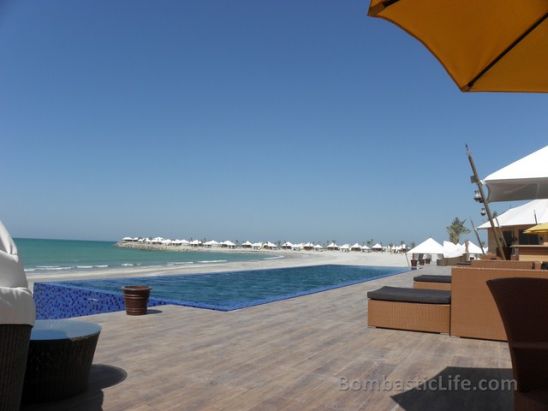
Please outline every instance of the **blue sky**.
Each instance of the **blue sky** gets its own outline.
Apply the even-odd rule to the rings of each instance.
[[[0,126],[2,193],[0,217],[16,237],[91,239],[115,239],[125,234],[230,239],[316,241],[419,241],[431,235],[440,241],[446,239],[445,228],[454,216],[480,221],[479,206],[473,201],[464,143],[471,145],[482,176],[547,144],[547,95],[521,94],[462,94],[435,59],[418,42],[387,22],[365,17],[367,1],[211,1],[85,1],[56,0],[7,2],[0,11]],[[503,211],[510,203],[495,207]]]

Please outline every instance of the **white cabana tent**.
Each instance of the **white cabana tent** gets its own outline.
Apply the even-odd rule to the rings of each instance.
[[[253,247],[253,243],[249,242],[251,241],[246,241],[240,245],[242,246],[240,247],[245,248],[251,248]]]
[[[362,251],[362,246],[360,244],[356,243],[354,244],[350,247],[351,252],[352,251]]]
[[[302,250],[304,246],[304,244],[303,243],[299,243],[297,244],[293,244],[292,246],[292,250]]]
[[[467,253],[470,255],[477,256],[483,254],[482,250],[481,248],[471,241],[466,241],[465,245],[467,250]]]
[[[290,249],[294,246],[293,245],[291,242],[287,241],[286,242],[282,244],[281,248],[284,249]]]
[[[373,250],[378,251],[382,251],[383,249],[382,245],[378,243],[377,243],[370,248]]]
[[[364,244],[361,248],[362,248],[362,251],[368,251],[370,250],[370,246],[369,248],[368,246]]]
[[[227,240],[221,243],[221,247],[228,248],[235,248],[236,244],[231,241]]]
[[[198,240],[194,240],[189,243],[192,246],[200,246],[202,245],[202,241]]]
[[[263,244],[263,248],[268,249],[275,249],[279,247],[276,244],[269,241],[267,241],[267,242]]]
[[[326,248],[329,250],[339,250],[340,247],[336,244],[333,242],[329,244]]]
[[[539,150],[510,164],[503,168],[487,176],[484,181],[489,190],[488,197],[488,202],[539,199],[548,198],[548,145]]]
[[[411,255],[416,254],[429,254],[433,256],[436,255],[444,255],[444,250],[443,246],[433,239],[429,238],[418,245],[407,252],[407,254]]]
[[[348,244],[343,244],[339,249],[344,252],[349,252],[350,250],[350,245]]]
[[[212,247],[220,245],[218,244],[220,243],[214,240],[210,240],[208,241],[207,241],[203,244],[207,247]]]
[[[257,250],[262,248],[263,246],[264,245],[260,242],[256,242],[252,244],[252,248]]]
[[[524,225],[534,225],[544,223],[548,223],[548,199],[540,199],[538,200],[534,200],[520,206],[512,208],[498,216],[494,219],[495,225],[501,227]],[[478,227],[480,229],[486,229],[491,228],[490,223],[486,222]]]
[[[314,244],[314,248],[316,251],[320,251],[324,248],[319,244],[316,244],[315,246]]]
[[[309,251],[309,250],[313,250],[314,246],[314,244],[310,242],[308,242],[303,245],[303,249]]]
[[[446,258],[455,258],[464,255],[465,251],[463,246],[459,244],[455,244],[449,241],[444,241],[443,244],[443,256]]]

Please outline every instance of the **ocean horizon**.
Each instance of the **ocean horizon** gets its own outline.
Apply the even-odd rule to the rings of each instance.
[[[270,257],[262,253],[234,253],[219,251],[200,251],[190,250],[182,252],[178,251],[143,250],[116,247],[116,241],[69,240],[57,239],[45,239],[15,238],[14,240],[27,273],[39,273],[88,270],[92,271],[103,269],[127,267],[170,266],[212,263],[223,263],[237,261],[246,261],[259,260]]]

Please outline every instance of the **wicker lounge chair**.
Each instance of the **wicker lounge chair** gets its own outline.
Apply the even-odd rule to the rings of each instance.
[[[25,274],[17,253],[16,247],[11,237],[0,221],[0,411],[7,411],[18,410],[20,405],[31,329],[34,323],[35,311],[32,295],[29,290]]]
[[[503,321],[508,340],[514,376],[517,383],[517,390],[514,394],[514,404],[515,410],[548,410],[548,279],[532,278],[506,278],[486,281],[488,286],[495,300]]]
[[[451,276],[447,275],[420,275],[415,277],[414,278],[414,288],[419,289],[427,289],[451,291]]]
[[[391,287],[386,286],[368,293],[368,325],[372,327],[443,333],[448,333],[450,324],[450,306],[451,296],[450,291]]]

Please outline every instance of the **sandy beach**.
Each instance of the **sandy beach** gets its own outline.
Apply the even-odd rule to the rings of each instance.
[[[166,275],[196,274],[204,273],[279,268],[333,264],[351,265],[390,266],[408,266],[406,255],[381,252],[370,252],[372,253],[331,251],[317,252],[269,250],[267,251],[257,251],[257,260],[220,263],[205,263],[169,266],[149,266],[110,268],[106,269],[66,271],[61,273],[29,273],[27,277],[31,285],[35,282],[91,279],[125,277],[140,277]],[[243,252],[240,250],[230,250],[226,253]],[[218,252],[223,250],[213,249]]]

